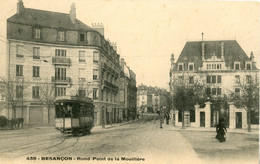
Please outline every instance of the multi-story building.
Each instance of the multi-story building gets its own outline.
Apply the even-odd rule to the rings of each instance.
[[[148,88],[148,87],[144,85],[140,85],[139,87],[138,85],[137,96],[137,107],[139,111],[147,113],[148,112],[153,112],[152,103],[152,94]]]
[[[133,118],[135,117],[137,113],[136,104],[137,91],[136,84],[136,76],[134,72],[127,66],[123,58],[121,60],[121,64],[120,83],[120,101],[122,114],[121,117],[123,120]]]
[[[207,98],[209,101],[223,96],[229,97],[234,93],[239,95],[241,91],[240,81],[244,81],[245,83],[251,79],[258,79],[258,75],[259,71],[256,66],[253,53],[251,53],[249,58],[236,40],[205,41],[201,41],[197,41],[187,42],[182,51],[176,63],[175,63],[173,54],[171,57],[170,84],[172,95],[175,86],[185,85],[192,86],[196,83],[202,84],[204,86]],[[209,110],[205,112],[197,106],[197,111],[190,115],[197,118],[191,118],[191,125],[195,122],[197,122],[197,126],[205,126],[206,121],[206,126],[213,126],[219,118],[219,113],[214,113],[208,104],[205,105]],[[245,128],[247,123],[246,120],[246,113],[244,109],[236,109],[232,103],[228,102],[230,106],[226,110],[228,117],[228,122],[230,127]],[[179,118],[176,114],[176,125],[182,117],[180,116],[181,112],[178,112]],[[258,108],[255,112],[255,116],[258,116]],[[198,122],[204,122],[199,124]]]
[[[7,76],[11,79],[16,80],[23,79],[24,83],[31,84],[25,88],[19,84],[16,86],[23,88],[22,93],[16,96],[23,96],[23,102],[16,105],[16,117],[24,117],[25,123],[36,124],[46,124],[48,121],[48,111],[43,107],[39,101],[39,95],[41,91],[38,84],[44,84],[53,85],[55,96],[72,95],[88,96],[94,100],[95,108],[95,125],[101,124],[102,120],[108,123],[112,121],[114,117],[118,115],[119,109],[119,76],[120,70],[119,55],[116,51],[116,45],[105,39],[104,34],[104,27],[100,24],[94,24],[93,29],[76,18],[76,9],[73,3],[69,14],[25,8],[22,1],[17,2],[17,13],[7,20],[7,46],[8,50],[7,63]],[[52,124],[54,119],[54,111],[53,108],[50,112]],[[9,118],[12,118],[12,111],[10,110]]]

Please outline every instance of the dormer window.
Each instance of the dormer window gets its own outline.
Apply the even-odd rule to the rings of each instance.
[[[79,38],[80,42],[85,42],[85,34],[84,33],[80,33]]]
[[[194,63],[189,63],[188,66],[189,71],[193,71],[194,69]]]
[[[183,63],[179,63],[178,65],[178,69],[179,71],[183,71],[184,70]]]
[[[251,70],[252,68],[252,63],[250,62],[246,62],[246,68],[247,70]]]
[[[240,62],[234,62],[234,68],[235,70],[239,70],[240,68]]]
[[[58,41],[65,41],[65,32],[63,31],[58,31]]]
[[[37,28],[35,28],[33,34],[34,38],[36,39],[40,39],[41,33],[41,29]]]

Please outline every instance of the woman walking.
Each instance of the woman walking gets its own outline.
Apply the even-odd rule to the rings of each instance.
[[[220,119],[218,125],[216,126],[216,130],[217,134],[215,138],[219,140],[221,142],[225,142],[226,140],[226,135],[225,137],[227,130],[224,124],[224,120],[222,119]]]

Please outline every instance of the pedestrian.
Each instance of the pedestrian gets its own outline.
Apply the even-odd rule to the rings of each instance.
[[[227,130],[224,124],[224,120],[222,119],[220,119],[218,125],[217,123],[216,130],[217,134],[215,138],[219,140],[221,142],[225,142],[226,140],[226,134]]]
[[[169,121],[170,117],[168,112],[165,114],[166,124],[169,124]]]

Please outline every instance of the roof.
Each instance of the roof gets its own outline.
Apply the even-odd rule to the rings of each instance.
[[[22,13],[13,15],[13,16],[6,20],[9,22],[30,25],[39,25],[44,27],[57,28],[63,28],[71,30],[81,30],[92,31],[96,31],[95,29],[90,27],[79,20],[77,18],[75,24],[71,22],[70,15],[66,13],[62,13],[49,11],[40,10],[27,8],[24,8],[24,10]]]
[[[203,41],[204,43],[204,56],[205,60],[206,60],[212,57],[214,52],[216,57],[220,59],[221,57],[221,43],[224,43],[224,55],[225,63],[227,67],[233,68],[233,64],[236,60],[237,61],[241,62],[241,68],[244,68],[244,62],[246,61],[250,61],[250,59],[246,54],[242,48],[240,46],[236,40],[221,40],[217,41]],[[194,63],[194,66],[195,70],[202,66],[202,41],[194,41],[190,42],[187,42],[184,47],[177,61],[177,63],[190,63],[188,62]],[[174,70],[176,70],[178,66],[175,66]]]

